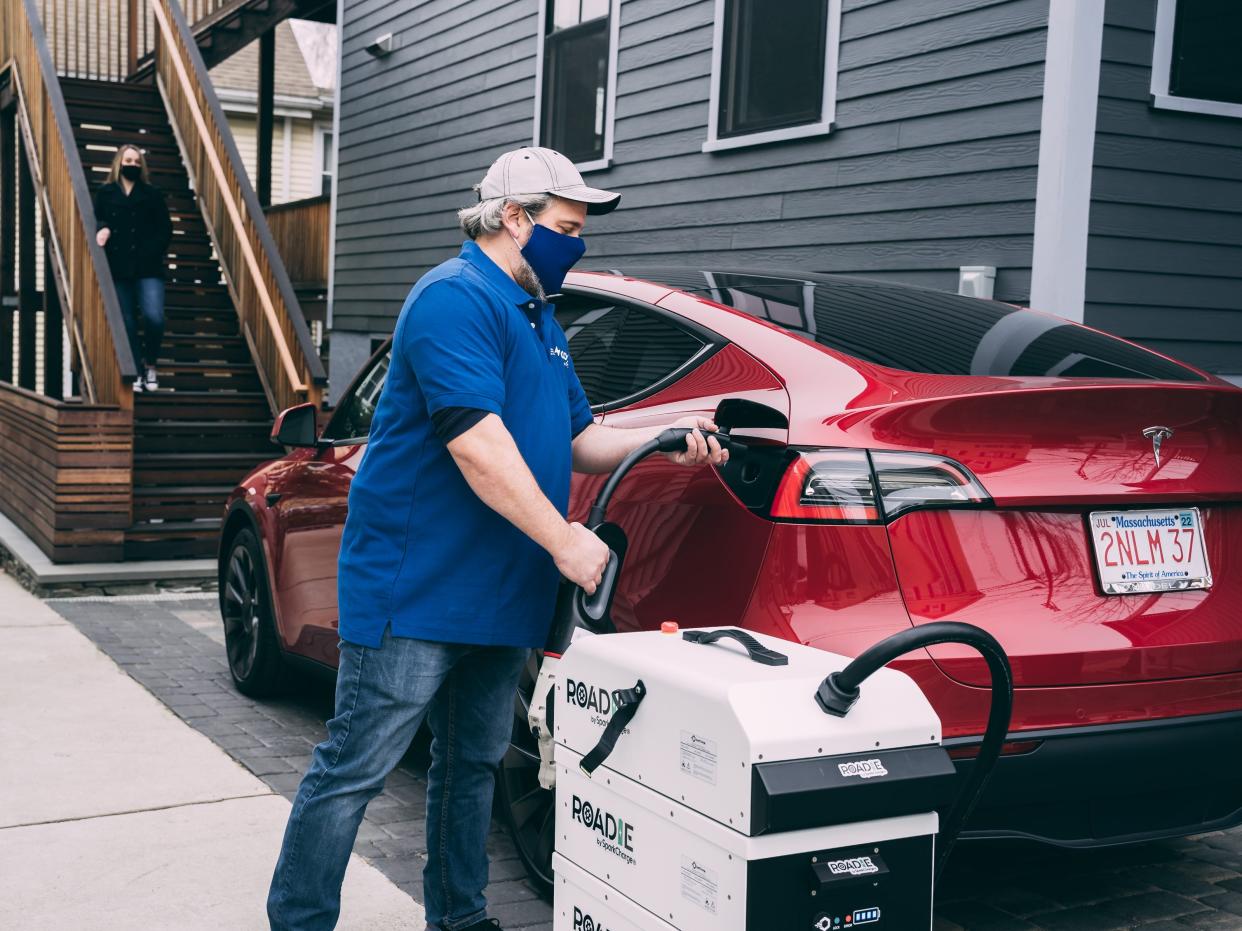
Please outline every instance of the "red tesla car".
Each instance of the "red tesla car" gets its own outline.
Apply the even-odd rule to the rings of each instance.
[[[788,427],[748,432],[751,451],[722,468],[680,469],[657,457],[640,465],[621,487],[609,512],[631,541],[612,614],[620,630],[650,629],[672,618],[683,626],[734,625],[852,655],[891,633],[930,621],[963,620],[993,632],[1011,657],[1017,685],[1011,740],[966,836],[1028,838],[1070,846],[1100,845],[1223,828],[1242,818],[1242,391],[1202,371],[1095,330],[1022,308],[895,284],[814,274],[658,270],[572,274],[556,307],[580,376],[600,422],[619,427],[650,425],[713,410],[725,398],[745,398],[780,410]],[[284,413],[276,426],[291,452],[246,476],[229,501],[220,547],[220,591],[230,665],[239,688],[253,694],[274,688],[291,661],[332,669],[337,655],[336,561],[350,480],[365,452],[368,428],[389,365],[386,346],[362,370],[319,435],[310,406]],[[986,666],[966,649],[943,645],[900,663],[933,701],[960,769],[969,767],[988,706]],[[528,866],[545,877],[552,840],[551,802],[535,781],[536,759],[518,696],[514,745],[500,776],[500,800]],[[601,478],[579,477],[571,504],[580,520]]]

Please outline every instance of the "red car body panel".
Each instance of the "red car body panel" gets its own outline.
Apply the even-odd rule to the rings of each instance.
[[[576,273],[567,282],[574,291],[652,304],[720,335],[727,343],[685,377],[623,409],[596,418],[617,427],[656,425],[690,413],[711,414],[725,397],[747,397],[786,413],[789,429],[754,432],[782,445],[921,450],[951,458],[973,471],[993,500],[980,510],[914,510],[884,524],[829,525],[774,522],[742,507],[715,469],[681,469],[658,457],[640,464],[617,491],[608,516],[628,534],[629,549],[612,612],[619,630],[650,629],[671,618],[685,626],[736,625],[851,656],[912,624],[956,619],[991,630],[1012,657],[1017,689],[1011,732],[1039,732],[1242,712],[1242,481],[1242,392],[1211,376],[1198,383],[928,375],[883,368],[841,354],[699,295],[616,275]],[[294,452],[247,477],[230,502],[250,509],[264,539],[280,640],[286,651],[336,665],[336,562],[349,485],[365,446],[341,445]],[[1199,505],[1215,584],[1210,590],[1105,596],[1098,589],[1085,513],[1095,508]],[[946,645],[905,658],[897,665],[916,679],[941,717],[946,738],[976,737],[983,731],[989,698],[985,665],[967,649]],[[1142,428],[1165,422],[1177,430],[1159,469]],[[570,517],[582,519],[602,477],[575,476]]]

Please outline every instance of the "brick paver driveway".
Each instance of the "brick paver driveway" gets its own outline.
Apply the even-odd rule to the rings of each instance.
[[[1104,851],[1064,851],[1024,845],[962,845],[956,853],[938,897],[936,931],[1104,931],[1139,928],[1149,931],[1183,931],[1188,928],[1242,930],[1242,831],[1238,830]],[[224,656],[222,631],[213,595],[53,600],[49,603],[188,724],[213,740],[275,789],[291,799],[315,743],[322,739],[332,705],[331,687],[323,682],[301,681],[290,698],[256,703],[233,690]],[[416,746],[389,779],[383,793],[370,804],[355,849],[421,902],[421,871],[426,849],[423,822],[425,757]],[[491,883],[487,892],[493,913],[509,931],[551,931],[551,910],[524,881],[522,868],[505,834],[495,825],[488,845],[492,858]]]

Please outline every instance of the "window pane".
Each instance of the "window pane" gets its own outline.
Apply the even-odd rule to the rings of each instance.
[[[582,0],[581,11],[581,21],[585,22],[608,14],[609,10],[610,0]]]
[[[322,135],[322,165],[321,194],[326,195],[331,194],[332,174],[332,164],[333,134],[325,131]]]
[[[782,0],[779,16],[760,0],[727,0],[721,63],[721,84],[718,136],[723,137],[815,122],[821,119],[826,46],[827,0]]]
[[[390,362],[390,353],[385,353],[362,379],[353,393],[341,404],[325,432],[325,438],[336,440],[368,437],[372,418],[384,385]]]
[[[608,54],[608,19],[598,19],[589,23],[549,35],[545,40],[543,117],[541,123],[541,144],[559,151],[575,162],[603,158]]]
[[[567,299],[558,303],[557,318],[566,332],[575,368],[590,402],[595,407],[643,392],[681,367],[703,347],[703,341],[663,317],[624,305],[602,305],[595,301]]]
[[[1242,59],[1242,4],[1234,0],[1178,0],[1170,81],[1170,92],[1177,96],[1237,103],[1242,103]]]
[[[573,26],[582,21],[580,14],[581,0],[554,0],[552,7],[552,29],[557,30]]]

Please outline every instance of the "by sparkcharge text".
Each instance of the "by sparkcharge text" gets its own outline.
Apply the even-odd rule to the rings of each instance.
[[[595,841],[597,845],[631,865],[635,863],[633,842],[634,832],[634,824],[625,821],[581,798],[575,794],[572,799],[571,814],[572,818],[597,834]]]

